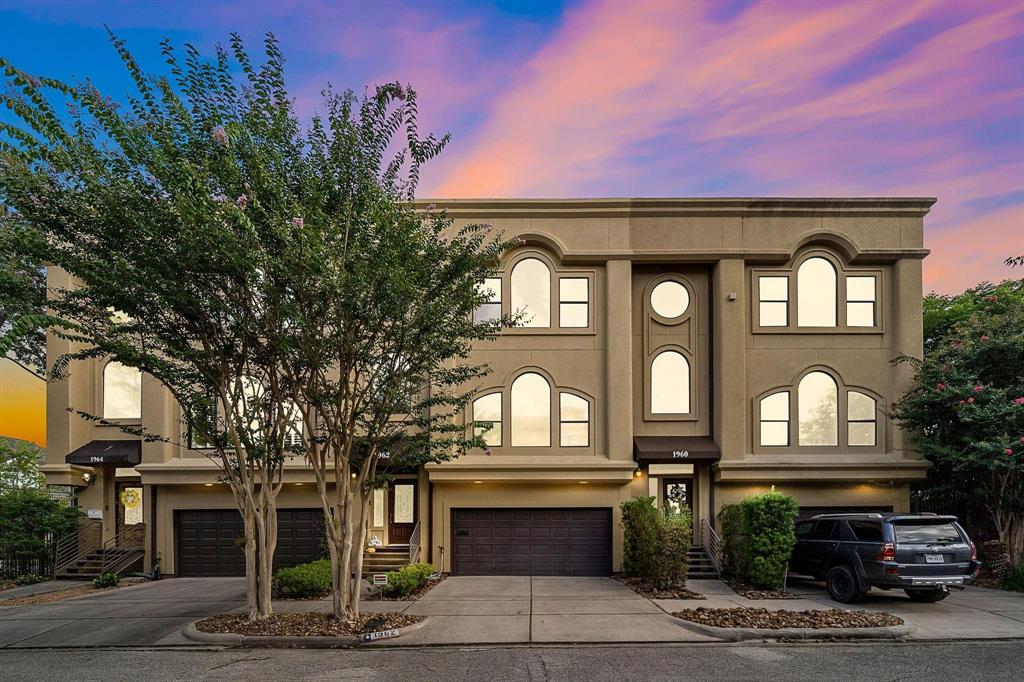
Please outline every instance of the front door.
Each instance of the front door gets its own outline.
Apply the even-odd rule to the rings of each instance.
[[[144,522],[143,515],[143,488],[139,484],[118,483],[117,488],[116,513],[115,522],[116,534],[136,526],[141,527]]]
[[[679,512],[684,509],[688,509],[692,516],[693,508],[693,478],[686,479],[665,479],[663,486],[663,497],[665,509],[675,512]]]
[[[388,504],[389,516],[389,544],[408,544],[412,535],[415,526],[417,512],[416,485],[414,481],[395,480],[389,486]]]

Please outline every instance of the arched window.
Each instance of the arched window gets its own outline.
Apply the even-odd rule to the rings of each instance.
[[[510,397],[511,419],[511,447],[550,447],[551,392],[547,380],[539,374],[530,372],[519,376],[512,384]]]
[[[565,447],[589,447],[589,401],[579,396],[565,392],[560,392],[560,446]]]
[[[790,444],[789,438],[790,418],[790,394],[787,390],[767,396],[760,401],[760,445],[765,446],[786,446]]]
[[[512,270],[510,281],[511,309],[513,314],[520,311],[525,312],[521,326],[526,327],[550,327],[551,281],[549,268],[538,258],[527,258],[518,262]]]
[[[797,325],[801,327],[835,327],[837,323],[837,274],[834,266],[826,258],[815,257],[805,260],[799,267],[797,278]]]
[[[478,423],[474,427],[474,435],[482,438],[486,445],[497,447],[502,445],[502,393],[492,393],[476,399],[473,403],[473,421]],[[489,422],[490,426],[479,424],[479,422]]]
[[[685,414],[690,412],[690,367],[686,358],[679,351],[662,351],[656,356],[651,365],[651,414]]]
[[[126,366],[116,361],[110,361],[103,369],[103,417],[109,419],[136,419],[141,418],[141,374],[140,370]]]
[[[834,379],[826,372],[816,371],[808,373],[800,382],[798,388],[799,420],[799,446],[834,446],[838,444],[838,388]]]
[[[869,395],[856,391],[849,391],[847,395],[848,399],[847,411],[848,427],[848,444],[852,446],[876,446],[876,401]]]

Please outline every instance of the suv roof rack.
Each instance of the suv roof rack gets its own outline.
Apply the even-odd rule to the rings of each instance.
[[[862,518],[881,519],[883,518],[882,514],[875,512],[863,512],[861,513],[824,513],[815,515],[809,518],[811,519],[832,518],[846,518],[853,517]]]

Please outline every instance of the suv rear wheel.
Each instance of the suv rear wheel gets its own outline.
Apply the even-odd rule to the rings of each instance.
[[[826,586],[832,598],[841,603],[854,603],[863,599],[865,593],[858,585],[854,572],[847,566],[841,565],[831,568],[826,575]]]
[[[917,589],[906,589],[905,592],[912,601],[926,603],[933,603],[941,601],[949,595],[949,592],[939,589],[927,589],[923,590]]]

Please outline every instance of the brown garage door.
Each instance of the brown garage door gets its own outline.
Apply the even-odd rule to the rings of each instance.
[[[452,511],[452,529],[453,543],[452,570],[455,575],[536,575],[603,576],[611,573],[612,533],[612,513],[610,508],[594,509],[563,508],[559,509],[456,509]]]
[[[245,573],[244,553],[239,539],[244,537],[242,517],[235,509],[220,510],[180,510],[175,513],[177,555],[176,572],[178,576],[239,576]],[[320,509],[289,509],[278,511],[278,541],[274,559],[275,568],[296,565],[325,557],[323,515]]]

